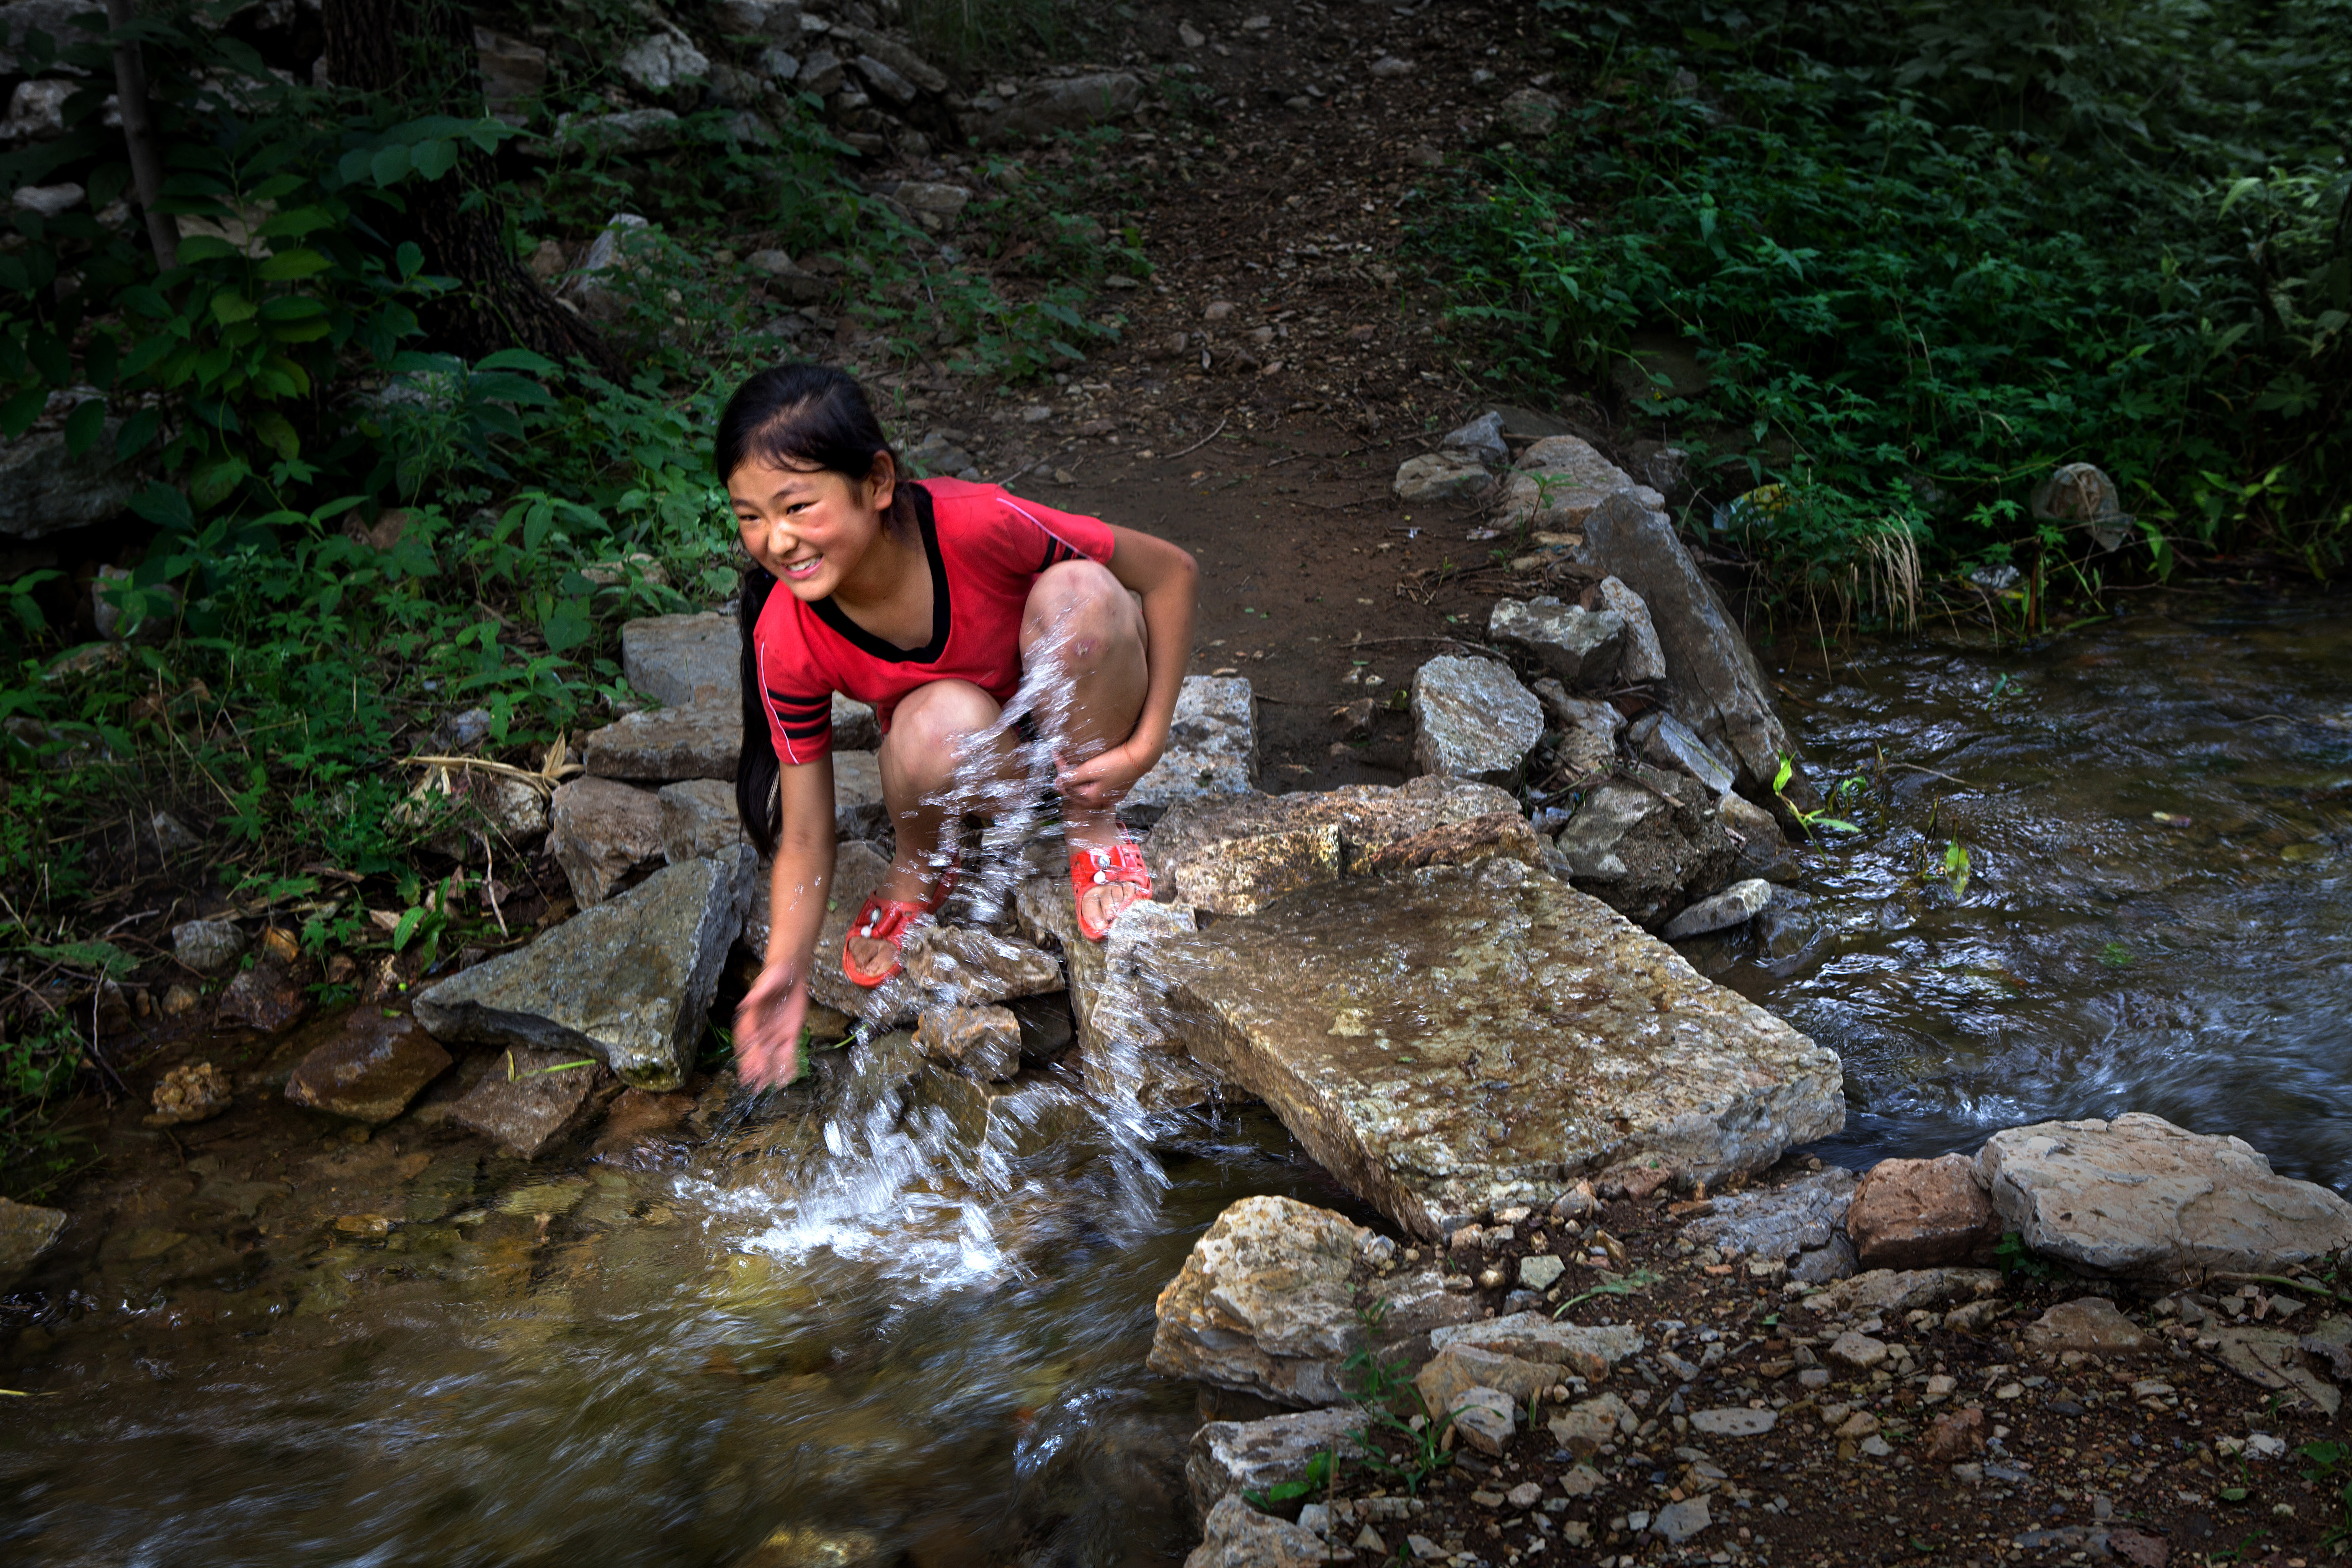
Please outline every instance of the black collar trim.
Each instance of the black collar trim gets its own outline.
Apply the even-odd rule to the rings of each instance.
[[[932,635],[929,642],[919,649],[901,648],[858,625],[828,595],[810,605],[820,619],[859,650],[877,659],[893,663],[934,664],[944,655],[951,626],[949,582],[938,537],[932,499],[920,484],[908,483],[904,487],[913,504],[929,570],[933,595]]]

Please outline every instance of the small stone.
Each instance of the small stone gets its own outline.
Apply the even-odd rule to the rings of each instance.
[[[2103,1297],[2088,1297],[2053,1306],[2022,1331],[2026,1345],[2049,1355],[2068,1352],[2101,1355],[2140,1355],[2160,1349],[2160,1342],[2126,1317],[2110,1300]]]
[[[992,1005],[946,1005],[925,1010],[915,1035],[915,1043],[926,1057],[983,1082],[1007,1082],[1018,1073],[1021,1064],[1021,1031],[1018,1018],[1006,1007]]]
[[[1538,1290],[1548,1289],[1560,1279],[1566,1266],[1559,1257],[1548,1254],[1532,1254],[1521,1258],[1519,1268],[1519,1281],[1528,1288]]]
[[[1248,1423],[1210,1422],[1192,1436],[1185,1468],[1185,1479],[1196,1510],[1204,1518],[1226,1496],[1304,1479],[1317,1456],[1336,1448],[1343,1454],[1354,1451],[1356,1436],[1368,1423],[1360,1407],[1345,1405],[1267,1417]]]
[[[1412,75],[1414,68],[1412,62],[1384,54],[1371,61],[1367,68],[1368,73],[1377,79],[1392,79]]]
[[[1506,1500],[1511,1507],[1523,1510],[1533,1508],[1542,1499],[1542,1488],[1539,1482],[1527,1481],[1512,1487],[1506,1495]]]
[[[1775,890],[1771,883],[1758,878],[1734,883],[1717,893],[1691,905],[1669,921],[1660,934],[1668,941],[1676,941],[1742,924],[1762,910],[1770,902]]]
[[[1777,1413],[1769,1409],[1760,1410],[1738,1407],[1693,1412],[1689,1419],[1694,1429],[1706,1435],[1734,1436],[1759,1436],[1772,1430],[1777,1421]]]
[[[657,95],[709,74],[711,62],[679,33],[663,32],[648,36],[624,51],[614,64],[624,79],[642,91]]]
[[[65,1211],[23,1204],[0,1196],[0,1292],[11,1289],[53,1244],[67,1224],[68,1216]]]
[[[1885,1342],[1850,1331],[1839,1335],[1827,1349],[1826,1353],[1830,1358],[1856,1371],[1866,1372],[1884,1364],[1889,1358],[1890,1353]]]
[[[175,983],[167,988],[161,1005],[163,1012],[169,1016],[184,1016],[200,1005],[201,998],[196,991],[184,984]]]
[[[1877,1417],[1866,1412],[1856,1411],[1845,1417],[1835,1428],[1835,1436],[1849,1440],[1857,1440],[1872,1436],[1881,1430],[1881,1424]]]
[[[227,1075],[211,1062],[201,1061],[171,1068],[152,1092],[152,1114],[143,1119],[148,1126],[163,1126],[203,1121],[231,1109],[233,1088]]]
[[[1517,1406],[1509,1395],[1495,1389],[1473,1388],[1457,1394],[1451,1411],[1454,1429],[1469,1447],[1492,1457],[1500,1457],[1517,1428]]]
[[[449,1107],[448,1121],[491,1140],[502,1148],[527,1160],[538,1158],[586,1120],[597,1084],[605,1072],[596,1057],[577,1052],[510,1048],[500,1052],[474,1089]]]
[[[1066,983],[1060,963],[1039,948],[971,928],[934,926],[924,929],[906,943],[906,969],[916,984],[963,1005],[987,1004],[1061,990]]]
[[[1894,1451],[1884,1436],[1874,1435],[1862,1439],[1858,1446],[1858,1451],[1862,1454],[1872,1458],[1884,1458],[1891,1457]]]
[[[1475,453],[1445,450],[1411,458],[1399,467],[1392,483],[1392,492],[1406,504],[1424,504],[1448,500],[1468,500],[1481,498],[1493,487],[1493,477]]]
[[[204,974],[215,973],[237,961],[247,950],[247,939],[240,928],[226,921],[197,920],[184,922],[173,929],[175,958],[186,967]]]
[[[1828,1386],[1831,1380],[1831,1374],[1828,1369],[1820,1367],[1800,1369],[1797,1375],[1800,1385],[1808,1389],[1817,1390]]]
[[[1706,1493],[1682,1501],[1670,1503],[1658,1510],[1651,1521],[1650,1530],[1672,1544],[1679,1544],[1693,1538],[1711,1525],[1709,1498]]]
[[[235,975],[221,994],[217,1008],[221,1016],[265,1034],[277,1034],[310,1014],[314,1004],[307,986],[299,982],[280,962],[266,960]]]
[[[1940,1464],[1959,1462],[1983,1448],[1988,1436],[1988,1422],[1983,1410],[1972,1408],[1940,1415],[1930,1425],[1922,1458],[1925,1462]]]
[[[1625,631],[1623,616],[1612,610],[1590,611],[1548,595],[1524,602],[1507,598],[1498,601],[1489,616],[1488,641],[1522,651],[1567,686],[1600,687],[1614,678],[1622,653]]]
[[[1509,462],[1509,452],[1503,435],[1504,419],[1499,412],[1490,411],[1447,434],[1441,443],[1441,449],[1471,455],[1494,467],[1502,467]],[[1371,68],[1378,72],[1379,61]]]
[[[1535,142],[1550,134],[1561,112],[1560,100],[1552,95],[1535,89],[1522,89],[1507,96],[1501,105],[1497,127],[1509,136]]]

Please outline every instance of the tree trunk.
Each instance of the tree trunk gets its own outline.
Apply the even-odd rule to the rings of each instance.
[[[424,252],[425,270],[457,279],[458,288],[421,313],[436,345],[471,360],[508,347],[523,347],[563,364],[579,358],[607,377],[623,373],[618,356],[591,324],[561,304],[513,259],[505,244],[500,212],[488,197],[480,154],[471,153],[447,175],[402,187],[407,208],[395,237],[414,240]],[[421,112],[476,115],[483,110],[469,11],[443,0],[322,0],[327,73],[336,86],[404,100]]]
[[[113,60],[117,80],[117,99],[135,191],[160,273],[176,267],[177,225],[173,218],[156,210],[163,177],[161,158],[152,121],[141,48],[135,41],[119,37],[133,21],[132,0],[104,0],[109,28],[118,35],[113,46]]]

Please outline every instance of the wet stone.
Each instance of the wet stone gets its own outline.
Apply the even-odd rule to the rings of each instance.
[[[1223,1210],[1189,1253],[1180,1274],[1160,1293],[1154,1306],[1158,1322],[1147,1364],[1155,1372],[1255,1394],[1281,1405],[1308,1407],[1344,1402],[1342,1363],[1361,1345],[1367,1330],[1358,1314],[1349,1274],[1381,1238],[1331,1212],[1276,1195],[1244,1198]]]
[[[726,857],[668,867],[618,900],[586,910],[522,949],[488,960],[418,994],[416,1018],[437,1038],[598,1056],[632,1086],[658,1090],[678,1088],[690,1066],[725,955],[742,925],[757,868],[750,847],[739,846]]]
[[[1525,602],[1506,598],[1497,602],[1490,615],[1487,641],[1517,649],[1531,658],[1546,673],[1570,687],[1603,685],[1613,678],[1624,646],[1624,617],[1611,610],[1589,611],[1548,595]]]
[[[1719,892],[1690,905],[1667,922],[1660,934],[1669,942],[1738,926],[1750,920],[1769,904],[1775,891],[1772,884],[1759,878],[1734,883]]]
[[[231,921],[200,920],[184,922],[173,929],[174,956],[182,964],[201,973],[211,974],[227,967],[244,954],[247,944],[244,932]]]
[[[472,1089],[449,1107],[448,1122],[488,1139],[508,1152],[526,1159],[536,1159],[589,1120],[597,1086],[605,1074],[600,1060],[576,1050],[542,1050],[516,1047],[502,1052]]]
[[[235,975],[222,992],[218,1005],[219,1016],[225,1020],[249,1027],[266,1035],[278,1033],[301,1020],[314,1006],[308,987],[278,963],[267,960]]]
[[[577,904],[583,910],[604,901],[630,877],[662,861],[664,851],[662,805],[655,794],[606,779],[579,777],[555,788],[551,803],[548,849],[563,871]]]
[[[1637,721],[1628,731],[1628,741],[1655,765],[1681,770],[1699,782],[1713,798],[1721,798],[1732,792],[1737,775],[1732,766],[1710,751],[1683,721],[1666,710],[1657,710]]]
[[[1353,1436],[1370,1425],[1367,1413],[1351,1405],[1269,1417],[1246,1423],[1213,1422],[1202,1426],[1192,1437],[1186,1467],[1187,1486],[1196,1512],[1204,1519],[1225,1497],[1304,1479],[1316,1455],[1336,1448],[1343,1455],[1355,1450]]]
[[[1423,772],[1507,786],[1543,731],[1542,708],[1506,665],[1489,659],[1444,654],[1423,664],[1413,676],[1411,702],[1415,726],[1414,758]]]
[[[1065,982],[1060,963],[1033,944],[1017,942],[983,930],[934,926],[907,940],[906,968],[915,984],[955,1002],[969,1005],[993,1003],[1064,989]]]
[[[1122,803],[1122,815],[1138,825],[1152,824],[1170,807],[1185,801],[1213,801],[1244,795],[1255,789],[1259,770],[1255,697],[1249,680],[1238,677],[1187,677],[1182,681],[1171,721],[1168,748],[1153,769],[1139,780]]]
[[[1015,910],[1023,933],[1034,942],[1058,947],[1067,982],[1081,1067],[1090,1084],[1098,1086],[1124,1053],[1140,1077],[1136,1094],[1146,1109],[1173,1109],[1199,1104],[1210,1097],[1212,1078],[1185,1057],[1181,1045],[1157,1026],[1161,986],[1146,967],[1160,944],[1193,931],[1194,917],[1191,908],[1140,900],[1120,912],[1106,942],[1089,942],[1078,930],[1072,889],[1066,878],[1047,876],[1024,881],[1015,895]]]
[[[1171,1034],[1211,1069],[1264,1099],[1326,1169],[1416,1236],[1437,1237],[1443,1216],[1551,1202],[1568,1174],[1652,1154],[1708,1180],[1768,1164],[1790,1144],[1822,1136],[1843,1124],[1839,1058],[1742,998],[1701,978],[1671,949],[1562,883],[1508,860],[1309,889],[1197,934],[1165,937],[1147,950],[1148,963],[1167,992]]]
[[[929,1059],[983,1081],[1000,1082],[1011,1079],[1021,1067],[1021,1031],[1018,1018],[1007,1008],[991,1005],[941,1005],[923,1012],[913,1040]]]
[[[285,1096],[296,1105],[379,1125],[398,1116],[423,1089],[448,1068],[453,1059],[409,1014],[385,1017],[382,1008],[362,1005],[329,1025],[331,1034],[305,1055],[287,1081]]]
[[[65,1228],[68,1216],[61,1210],[23,1204],[0,1196],[0,1292],[13,1288]]]
[[[613,723],[590,732],[583,743],[583,760],[590,776],[649,783],[691,779],[733,780],[738,768],[742,732],[742,711],[738,701],[702,701],[677,708],[661,708],[625,715]]]

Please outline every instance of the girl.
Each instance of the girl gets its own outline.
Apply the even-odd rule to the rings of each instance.
[[[1034,665],[1067,698],[1054,715],[1018,715],[1049,725],[1079,926],[1097,942],[1128,903],[1151,896],[1151,877],[1114,815],[1118,800],[1160,759],[1191,647],[1198,569],[1187,552],[1160,539],[1036,505],[992,485],[904,478],[859,384],[840,371],[803,364],[755,374],[732,396],[719,424],[715,455],[754,570],[741,594],[743,737],[736,799],[747,834],[773,860],[771,938],[763,969],[735,1015],[740,1072],[755,1088],[792,1081],[813,963],[837,963],[857,985],[879,986],[900,970],[900,944],[910,921],[938,910],[951,889],[960,825],[938,801],[950,784],[990,773],[1011,783],[1017,768],[1011,746],[981,739]],[[835,691],[873,705],[885,735],[877,758],[898,847],[888,880],[856,913],[841,953],[815,953],[835,850],[830,712]]]

